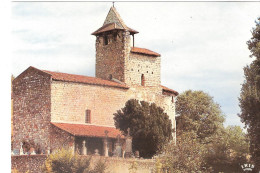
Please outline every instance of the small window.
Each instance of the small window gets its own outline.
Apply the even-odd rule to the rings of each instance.
[[[108,39],[107,35],[105,36],[104,37],[104,45],[108,45]]]
[[[87,109],[86,112],[85,123],[91,123],[91,110]]]
[[[113,36],[115,42],[117,39],[117,33],[114,33]]]
[[[100,43],[100,37],[98,35],[97,38],[98,43]]]
[[[171,100],[173,104],[174,102],[174,96],[172,96],[172,100]]]
[[[109,74],[109,78],[111,81],[113,77],[112,74]]]
[[[144,74],[142,74],[141,77],[141,85],[144,86],[145,85],[145,81]]]

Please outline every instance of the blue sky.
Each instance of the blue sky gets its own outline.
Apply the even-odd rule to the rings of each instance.
[[[250,53],[245,42],[251,38],[251,30],[255,25],[254,21],[260,16],[260,2],[116,2],[115,6],[126,24],[126,25],[140,32],[135,37],[135,43],[137,47],[147,48],[161,54],[161,64],[162,84],[181,93],[186,90],[203,90],[213,97],[216,102],[221,105],[222,110],[226,116],[226,125],[243,125],[237,115],[240,111],[238,104],[238,99],[243,78],[243,67],[251,62]],[[95,37],[90,34],[101,26],[112,4],[112,2],[12,2],[12,68],[11,73],[16,76],[30,66],[47,70],[91,76],[95,75]]]

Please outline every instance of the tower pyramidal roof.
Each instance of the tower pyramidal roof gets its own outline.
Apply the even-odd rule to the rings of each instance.
[[[139,32],[126,26],[119,14],[116,10],[116,8],[112,6],[109,11],[107,16],[103,24],[103,26],[91,34],[94,35],[98,35],[104,32],[115,30],[122,30],[129,31],[131,35],[132,34],[135,34]]]

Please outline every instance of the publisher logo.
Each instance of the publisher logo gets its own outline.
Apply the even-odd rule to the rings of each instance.
[[[243,164],[242,166],[241,164],[241,169],[242,167],[243,171],[247,172],[248,171],[252,171],[254,169],[254,165],[252,164]],[[259,171],[259,173],[260,173],[260,172]]]

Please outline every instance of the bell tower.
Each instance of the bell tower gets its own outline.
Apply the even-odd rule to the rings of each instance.
[[[108,80],[115,79],[125,83],[126,63],[128,57],[129,57],[131,49],[131,35],[133,36],[138,32],[126,26],[119,14],[116,10],[115,7],[111,7],[107,16],[103,24],[104,25],[91,34],[96,36],[96,71],[95,73],[96,77]]]

